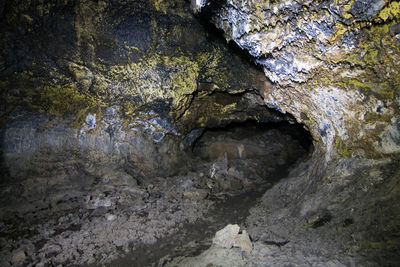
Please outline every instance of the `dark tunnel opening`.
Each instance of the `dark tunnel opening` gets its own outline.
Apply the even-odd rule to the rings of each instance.
[[[222,184],[220,190],[242,189],[249,185],[253,185],[258,188],[264,184],[270,185],[287,176],[290,170],[300,161],[305,159],[312,154],[313,150],[312,138],[309,132],[301,125],[296,123],[292,124],[287,121],[268,123],[264,123],[253,120],[247,120],[243,122],[233,122],[223,127],[206,128],[202,134],[194,143],[192,149],[193,160],[197,162],[197,166],[201,166],[201,164],[212,164],[209,175],[216,179],[231,180],[228,182],[220,181],[216,182]]]

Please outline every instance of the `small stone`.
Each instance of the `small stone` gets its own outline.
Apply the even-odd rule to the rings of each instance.
[[[227,162],[216,162],[214,163],[213,163],[210,169],[209,173],[211,178],[214,178],[215,176],[218,172],[222,172],[224,173],[226,172],[228,167]]]
[[[106,216],[104,217],[108,220],[106,221],[114,221],[116,219],[116,215],[108,213],[104,215]]]
[[[12,262],[16,264],[19,263],[23,262],[26,258],[26,255],[24,251],[19,251],[15,253],[12,258]]]
[[[233,225],[229,223],[226,227],[216,233],[214,238],[213,239],[213,244],[215,244],[223,248],[232,248],[235,242],[235,240],[239,232],[240,228],[237,224]]]

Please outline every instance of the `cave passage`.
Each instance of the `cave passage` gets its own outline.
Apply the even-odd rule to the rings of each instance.
[[[186,180],[183,185],[192,188],[183,193],[183,197],[201,202],[211,200],[212,206],[203,216],[195,221],[184,223],[177,233],[159,239],[153,244],[136,247],[128,254],[112,262],[109,266],[145,266],[152,265],[162,266],[177,257],[186,257],[199,255],[211,245],[214,234],[228,224],[237,224],[243,226],[251,208],[268,188],[281,179],[287,176],[290,170],[297,166],[299,162],[306,160],[313,150],[312,139],[308,131],[298,124],[291,124],[285,121],[276,123],[261,123],[251,120],[243,122],[234,122],[222,127],[204,129],[202,134],[194,143],[192,149],[192,170],[184,176]]]
[[[173,176],[143,177],[140,183],[135,177],[116,166],[90,163],[76,167],[72,161],[60,161],[58,157],[43,165],[44,172],[31,172],[17,181],[3,180],[1,199],[2,204],[1,215],[3,219],[0,228],[2,245],[9,250],[16,250],[23,264],[34,264],[40,262],[68,264],[72,262],[96,265],[107,262],[112,266],[145,266],[179,256],[197,255],[210,245],[212,236],[225,225],[234,223],[242,225],[258,198],[276,182],[287,175],[290,169],[313,151],[310,134],[299,125],[286,122],[272,123],[261,123],[250,121],[234,122],[222,127],[205,129],[202,134],[194,143],[188,157],[187,171]]]
[[[43,266],[306,266],[400,266],[400,108],[400,22],[399,1],[367,0],[342,1],[184,0],[97,0],[31,1],[9,0],[0,3],[0,267]],[[229,225],[241,229],[226,238],[228,245],[212,243],[212,238]],[[184,264],[185,260],[204,263]],[[197,260],[184,258],[196,255]]]
[[[221,181],[222,186],[221,190],[239,189],[246,185],[254,185],[258,187],[263,184],[268,183],[273,183],[286,176],[291,167],[298,159],[303,157],[312,151],[312,139],[309,133],[298,124],[291,124],[287,122],[267,123],[259,123],[255,121],[250,120],[243,122],[234,122],[224,127],[206,129],[193,145],[193,152],[194,160],[204,164],[212,163],[210,175],[217,180],[229,180],[228,185]]]
[[[243,225],[251,209],[264,192],[289,173],[298,163],[312,153],[312,137],[302,126],[284,121],[289,116],[267,108],[261,92],[269,83],[260,67],[255,66],[247,54],[232,45],[227,45],[213,26],[199,23],[191,13],[187,1],[136,1],[68,1],[50,6],[49,12],[20,3],[12,8],[13,2],[8,3],[4,11],[11,20],[0,20],[0,24],[9,37],[1,39],[7,48],[3,50],[13,62],[0,77],[0,85],[4,86],[4,102],[0,104],[0,266],[144,266],[165,262],[174,257],[196,255],[209,246],[213,235],[227,224]],[[21,45],[18,54],[12,45],[16,39]],[[22,29],[31,22],[28,35]],[[49,42],[48,36],[58,36]]]

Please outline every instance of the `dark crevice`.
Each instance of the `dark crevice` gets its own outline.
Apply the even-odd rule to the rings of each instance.
[[[244,122],[232,122],[225,126],[205,129],[200,137],[193,144],[192,151],[195,162],[208,162],[211,164],[219,164],[225,167],[221,167],[221,176],[236,176],[235,171],[230,172],[229,169],[237,170],[245,177],[250,177],[250,183],[257,185],[261,185],[265,183],[275,183],[280,179],[288,175],[288,171],[292,168],[299,159],[303,159],[312,153],[313,149],[311,135],[300,125],[286,122],[268,123],[260,123],[253,120],[249,120]],[[240,174],[237,178],[242,183]]]
[[[198,142],[199,142],[206,132],[212,132],[221,133],[233,131],[236,128],[247,128],[257,129],[257,131],[267,131],[275,129],[279,131],[283,134],[287,134],[291,136],[294,140],[298,141],[301,146],[309,152],[312,153],[313,146],[312,143],[313,139],[309,132],[305,129],[304,125],[295,123],[295,124],[291,123],[287,121],[271,122],[258,122],[254,120],[247,120],[242,122],[236,121],[231,122],[226,125],[222,125],[218,127],[209,128],[205,128],[201,136],[198,137],[194,142],[192,148],[192,152],[195,147]]]
[[[224,31],[216,27],[212,22],[213,13],[214,14],[218,13],[218,10],[220,10],[226,2],[225,0],[219,0],[217,1],[210,1],[208,5],[207,5],[202,9],[201,13],[197,14],[196,17],[199,22],[207,33],[207,41],[213,42],[220,43],[228,47],[231,52],[235,55],[240,57],[244,62],[248,62],[252,63],[252,67],[253,67],[262,71],[263,69],[261,65],[255,63],[254,57],[246,50],[241,48],[239,45],[232,40],[227,41],[224,37]]]

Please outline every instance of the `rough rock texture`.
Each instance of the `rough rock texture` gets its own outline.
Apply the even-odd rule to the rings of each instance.
[[[213,239],[213,244],[215,244],[218,246],[225,248],[232,248],[234,245],[235,239],[239,232],[240,228],[238,225],[234,225],[230,224],[218,231]]]
[[[270,86],[263,90],[263,96],[267,105],[292,114],[308,126],[316,141],[317,147],[312,158],[292,172],[288,178],[281,181],[265,193],[260,203],[253,207],[244,227],[249,231],[254,247],[251,253],[243,254],[237,249],[211,247],[197,257],[172,259],[168,264],[186,266],[211,265],[226,266],[397,266],[400,261],[399,214],[400,210],[399,161],[399,69],[400,42],[399,27],[400,5],[398,1],[238,1],[237,0],[195,2],[196,12],[201,12],[219,28],[223,30],[227,39],[232,40],[252,55],[257,63],[263,66],[265,74],[271,82]]]
[[[249,253],[243,253],[237,248],[222,248],[214,245],[196,257],[175,257],[164,266],[205,266],[209,264],[219,266],[391,266],[397,266],[400,260],[399,255],[400,242],[399,237],[399,211],[400,207],[399,180],[399,161],[383,160],[366,160],[361,158],[343,159],[331,163],[327,169],[315,159],[302,164],[286,178],[267,191],[257,205],[250,210],[250,214],[242,227],[247,229],[253,243],[253,250]],[[314,156],[321,160],[321,155],[315,152]]]
[[[232,55],[226,45],[205,29],[190,12],[189,1],[178,0],[98,1],[14,1],[0,1],[0,107],[1,127],[0,160],[2,219],[0,225],[1,265],[65,265],[107,262],[138,245],[152,243],[170,233],[178,236],[186,222],[193,222],[208,212],[213,200],[225,198],[234,210],[236,202],[229,203],[229,195],[252,188],[266,189],[244,176],[243,170],[257,169],[246,174],[255,175],[262,166],[240,161],[243,156],[255,156],[272,163],[275,171],[280,159],[290,159],[278,142],[272,146],[272,154],[261,155],[263,145],[253,145],[245,137],[246,148],[231,138],[199,141],[206,129],[225,126],[234,121],[254,120],[260,122],[288,120],[294,122],[293,118],[271,111],[267,107],[292,115],[299,122],[304,123],[313,135],[315,147],[312,157],[265,193],[240,227],[247,230],[253,243],[252,250],[212,247],[197,256],[190,250],[163,257],[158,265],[284,266],[397,266],[400,261],[400,187],[399,183],[400,123],[400,44],[400,1],[378,0],[298,1],[192,0],[191,5],[205,26],[208,19],[225,33],[225,37],[247,52],[247,56]],[[200,162],[190,162],[191,149],[197,140]],[[247,61],[251,58],[264,69],[264,73]],[[289,145],[300,146],[285,137],[280,137]],[[231,210],[226,219],[235,220],[235,213]],[[196,166],[197,173],[187,172]]]
[[[3,179],[0,191],[0,266],[6,266],[92,264],[96,265],[108,263],[112,266],[120,266],[117,259],[133,253],[132,259],[122,266],[143,266],[155,261],[169,253],[177,246],[173,242],[191,241],[194,237],[201,244],[204,238],[229,222],[241,223],[248,214],[248,207],[244,204],[254,202],[254,195],[261,195],[260,191],[270,187],[276,177],[282,175],[274,161],[280,161],[280,167],[286,169],[292,166],[294,158],[300,155],[294,154],[289,156],[286,151],[281,149],[283,145],[302,154],[306,153],[297,140],[282,137],[272,128],[264,134],[273,142],[262,157],[271,163],[260,166],[254,165],[252,158],[244,153],[239,166],[234,159],[225,158],[222,162],[212,159],[204,160],[198,157],[194,161],[194,172],[187,172],[183,175],[165,177],[133,176],[112,162],[108,165],[93,162],[89,165],[82,165],[79,154],[74,156],[78,159],[60,162],[61,155],[52,155],[44,151],[41,158],[28,160],[22,163],[19,157],[14,158],[22,164],[30,164],[31,172],[11,173],[7,179]],[[251,250],[251,243],[247,234],[234,235],[233,245],[247,251]],[[260,139],[255,135],[246,137],[250,149],[260,143]],[[33,168],[43,167],[42,171]],[[270,176],[262,175],[269,171]]]
[[[190,5],[183,0],[169,1],[142,0],[138,1],[0,1],[0,184],[0,266],[95,264],[108,262],[130,251],[184,231],[183,226],[196,221],[212,207],[212,203],[233,194],[270,186],[269,182],[245,169],[225,168],[216,170],[216,176],[211,176],[211,171],[220,161],[205,162],[200,159],[193,160],[191,148],[206,128],[223,127],[233,121],[239,122],[249,120],[261,122],[281,121],[287,118],[281,114],[267,109],[259,92],[266,84],[266,78],[262,71],[251,64],[243,55],[233,54],[219,37],[207,32],[190,11]],[[293,158],[282,151],[278,136],[270,157],[282,156],[282,166],[290,165]],[[299,148],[299,144],[293,140],[285,145]],[[147,253],[143,261],[144,265],[153,259]],[[188,174],[196,165],[198,173]],[[232,163],[224,161],[225,167]],[[258,182],[254,184],[247,176]]]
[[[212,201],[208,200],[197,201],[192,199],[183,199],[181,195],[190,190],[201,181],[202,177],[192,174],[168,180],[163,177],[158,179],[148,180],[139,187],[133,178],[123,172],[116,170],[110,170],[106,174],[103,167],[100,171],[93,170],[90,174],[75,173],[74,181],[69,180],[71,176],[58,176],[51,179],[42,176],[35,179],[32,177],[21,185],[20,190],[27,202],[18,204],[11,198],[6,202],[4,196],[1,197],[1,217],[0,230],[2,234],[0,242],[2,248],[0,252],[1,258],[0,262],[1,266],[30,266],[77,265],[110,262],[136,248],[156,243],[158,239],[181,232],[184,224],[195,223],[212,205]],[[39,189],[46,190],[46,196],[40,195]],[[188,181],[192,182],[193,186],[187,186]],[[46,182],[54,184],[46,187]],[[35,197],[26,195],[36,193]]]
[[[233,225],[232,224],[228,224],[227,226],[220,230],[216,232],[215,236],[213,239],[213,244],[220,247],[229,249],[233,247],[238,247],[243,251],[251,252],[252,248],[252,244],[246,231],[247,230],[242,230],[242,233],[239,233],[240,229],[240,228],[237,224]]]
[[[307,125],[312,133],[314,138],[322,142],[328,160],[332,152],[344,156],[354,154],[364,154],[370,157],[380,157],[400,153],[399,124],[400,68],[399,54],[400,34],[399,27],[400,3],[396,1],[357,1],[298,1],[228,0],[226,1],[211,1],[198,3],[198,8],[203,7],[202,12],[209,16],[216,26],[224,31],[227,40],[232,40],[254,57],[256,62],[262,66],[272,84],[261,91],[265,102],[269,106],[294,115],[298,121]]]
[[[188,3],[182,1],[81,1],[56,2],[52,1],[5,1],[1,9],[0,58],[0,107],[2,143],[1,147],[6,169],[16,172],[17,166],[30,168],[21,161],[26,162],[37,156],[39,161],[45,150],[52,155],[63,154],[66,150],[84,162],[92,161],[117,164],[132,171],[141,172],[146,175],[172,174],[185,165],[185,157],[180,151],[191,146],[198,135],[191,136],[193,129],[200,133],[203,128],[224,125],[233,120],[240,121],[251,119],[261,121],[282,120],[282,116],[267,110],[258,92],[266,83],[265,75],[242,57],[229,52],[224,43],[212,34],[208,34],[191,13]],[[17,162],[16,157],[28,158]]]

